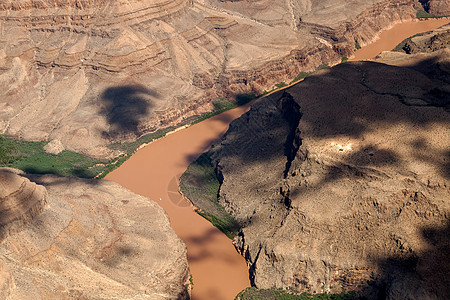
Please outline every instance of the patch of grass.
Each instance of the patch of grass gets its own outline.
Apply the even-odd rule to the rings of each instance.
[[[199,209],[194,210],[200,215],[209,221],[217,228],[221,231],[231,239],[233,239],[237,234],[240,228],[240,225],[230,216],[228,216],[220,218],[212,214],[203,211]]]
[[[344,63],[348,61],[348,58],[344,56],[341,58],[341,63]]]
[[[195,289],[194,288],[194,283],[192,274],[190,274],[189,279],[191,287],[191,290]]]
[[[108,147],[115,150],[119,150],[124,152],[127,154],[131,154],[135,152],[139,147],[141,145],[147,143],[149,143],[164,136],[169,132],[174,130],[178,126],[171,126],[169,127],[163,128],[149,134],[143,136],[132,142],[118,143],[116,143],[108,145]]]
[[[431,14],[422,9],[418,9],[420,10],[417,10],[416,15],[417,18],[423,20],[423,19],[438,18],[442,17],[443,16],[439,16],[432,14]]]
[[[9,139],[7,139],[2,136],[0,136],[0,165],[7,165],[15,161],[14,155],[17,151],[17,150],[13,142]]]
[[[185,172],[180,179],[180,188],[184,195],[188,197],[198,208],[196,212],[210,222],[230,238],[232,238],[236,235],[240,228],[240,227],[236,220],[224,210],[217,200],[220,185],[211,162],[210,152],[206,152],[200,156],[197,160],[190,164]]]
[[[320,65],[317,69],[317,70],[330,69],[331,67],[329,65],[324,64]]]
[[[276,88],[278,88],[279,89],[284,87],[288,85],[284,82],[279,82],[281,83],[275,84]]]
[[[361,49],[361,47],[359,43],[355,41],[355,51]]]
[[[249,287],[241,292],[236,296],[235,300],[299,300],[353,300],[357,299],[354,292],[343,292],[339,294],[329,294],[325,293],[319,294],[313,294],[305,293],[297,295],[284,290],[278,289],[258,289],[254,287]]]
[[[290,82],[292,83],[296,82],[305,78],[312,73],[310,72],[301,72]]]
[[[44,147],[47,142],[33,142],[17,140],[0,136],[0,166],[7,167],[17,168],[29,173],[46,174],[54,174],[62,176],[89,178],[95,177],[98,173],[103,171],[106,161],[97,160],[78,153],[67,151],[63,151],[56,155],[45,152]]]

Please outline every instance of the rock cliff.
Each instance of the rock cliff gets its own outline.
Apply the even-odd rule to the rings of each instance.
[[[446,16],[450,15],[450,1],[448,0],[427,0],[423,1],[420,2],[423,2],[426,9],[429,13],[441,16]]]
[[[377,32],[395,23],[414,18],[414,2],[409,0],[343,1],[296,0],[277,3],[265,0],[247,1],[132,0],[128,1],[78,0],[61,1],[1,0],[0,5],[0,132],[9,136],[29,140],[49,140],[65,149],[103,158],[119,154],[106,146],[113,142],[131,140],[162,127],[177,123],[184,117],[210,109],[212,98],[251,92],[258,93],[272,88],[275,84],[293,79],[300,71],[310,71],[323,64],[333,64],[352,53],[356,43],[363,45],[373,39]]]
[[[187,299],[189,286],[186,248],[170,227],[167,216],[159,206],[148,199],[128,191],[117,184],[105,181],[80,180],[51,176],[30,176],[28,180],[24,174],[17,175],[13,169],[2,169],[0,174],[2,231],[4,238],[0,245],[0,295],[2,299],[130,299],[149,297],[151,299]],[[25,216],[26,224],[20,223],[21,231],[9,229],[9,235],[4,237],[5,224],[24,219],[17,216]],[[48,207],[39,215],[32,212],[41,212],[39,204],[48,202]],[[48,194],[42,185],[47,187]]]
[[[428,54],[383,53],[376,61],[347,63],[316,72],[297,85],[259,100],[248,113],[233,122],[224,138],[212,148],[212,155],[218,178],[221,183],[219,201],[243,226],[235,242],[237,248],[248,260],[252,283],[259,288],[287,288],[302,292],[339,292],[352,289],[369,299],[446,299],[450,297],[448,274],[450,270],[449,249],[450,245],[449,134],[449,48],[444,48]]]

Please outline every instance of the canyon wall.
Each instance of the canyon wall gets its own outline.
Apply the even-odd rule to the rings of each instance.
[[[298,0],[274,4],[268,0],[227,2],[213,0],[203,1],[174,0],[88,1],[21,1],[1,0],[0,5],[0,134],[27,140],[48,140],[66,149],[101,158],[116,156],[120,153],[106,146],[117,141],[130,141],[159,128],[178,123],[183,118],[211,109],[211,100],[219,96],[233,97],[241,93],[261,93],[278,83],[291,81],[300,71],[311,71],[324,64],[335,64],[344,56],[351,56],[356,44],[364,45],[373,39],[379,31],[395,23],[415,18],[414,1],[407,0],[385,1],[335,1],[331,2]]]
[[[425,1],[421,1],[424,5],[425,8],[427,12],[440,16],[446,16],[450,15],[450,1],[448,0],[429,0]]]
[[[427,48],[427,53],[408,54],[396,52],[385,52],[374,61],[346,63],[316,72],[297,85],[258,100],[249,112],[233,122],[223,139],[212,148],[212,159],[220,182],[219,203],[241,223],[242,229],[234,243],[249,264],[252,284],[259,288],[279,288],[302,292],[328,292],[339,293],[343,290],[356,290],[358,295],[373,299],[446,299],[450,297],[448,275],[450,264],[448,256],[450,219],[449,164],[449,119],[450,49],[446,47]],[[428,42],[448,38],[448,27],[427,36]]]
[[[119,298],[188,299],[190,287],[186,251],[185,246],[170,227],[168,218],[163,209],[149,199],[135,194],[114,183],[105,181],[70,179],[53,176],[28,176],[13,169],[0,169],[0,207],[1,215],[0,236],[2,240],[0,244],[0,295],[2,299],[114,299]]]

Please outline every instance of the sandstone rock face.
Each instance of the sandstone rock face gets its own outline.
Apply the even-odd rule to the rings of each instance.
[[[65,149],[103,158],[119,154],[105,146],[113,142],[130,140],[165,126],[179,122],[182,118],[211,108],[211,100],[215,97],[250,92],[260,93],[280,82],[292,80],[300,71],[310,71],[322,64],[332,64],[340,61],[341,56],[350,56],[357,41],[361,46],[370,41],[378,31],[397,22],[414,18],[414,4],[410,0],[343,1],[300,0],[275,3],[266,0],[233,2],[212,0],[195,1],[183,0],[149,0],[107,1],[100,0],[62,1],[0,0],[0,133],[28,140],[59,140]]]
[[[137,299],[145,298],[158,299],[188,299],[188,270],[185,246],[170,227],[167,216],[159,206],[148,199],[137,195],[112,182],[70,179],[51,176],[34,176],[29,178],[46,186],[48,191],[49,207],[19,232],[4,239],[0,246],[0,294],[3,299]],[[17,186],[17,182],[25,182],[32,185],[27,178],[9,172],[8,176],[9,187]]]
[[[47,190],[44,187],[31,182],[26,178],[18,176],[7,169],[0,169],[0,242],[7,237],[20,231],[44,210],[48,200]]]
[[[213,158],[221,185],[219,202],[244,225],[235,243],[250,265],[252,283],[261,288],[292,288],[299,291],[320,292],[341,292],[342,288],[359,292],[370,299],[446,299],[450,297],[448,288],[450,267],[448,252],[450,246],[449,131],[449,48],[429,54],[384,53],[377,61],[347,63],[314,73],[299,84],[259,100],[246,115],[234,121],[224,138],[213,149]]]

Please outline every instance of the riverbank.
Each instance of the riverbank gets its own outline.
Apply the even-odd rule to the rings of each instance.
[[[219,139],[226,131],[230,122],[249,110],[249,104],[230,110],[199,123],[155,141],[150,145],[139,150],[119,168],[106,176],[108,180],[115,181],[137,193],[146,196],[160,204],[169,215],[173,229],[186,243],[188,250],[188,258],[194,282],[193,299],[231,299],[240,291],[249,285],[247,265],[244,260],[235,250],[229,239],[216,228],[193,211],[188,203],[184,201],[177,191],[179,178],[186,169],[188,165],[209,148],[211,144]],[[389,48],[379,48],[379,52],[392,49],[396,44]],[[399,36],[397,44],[405,38]]]

